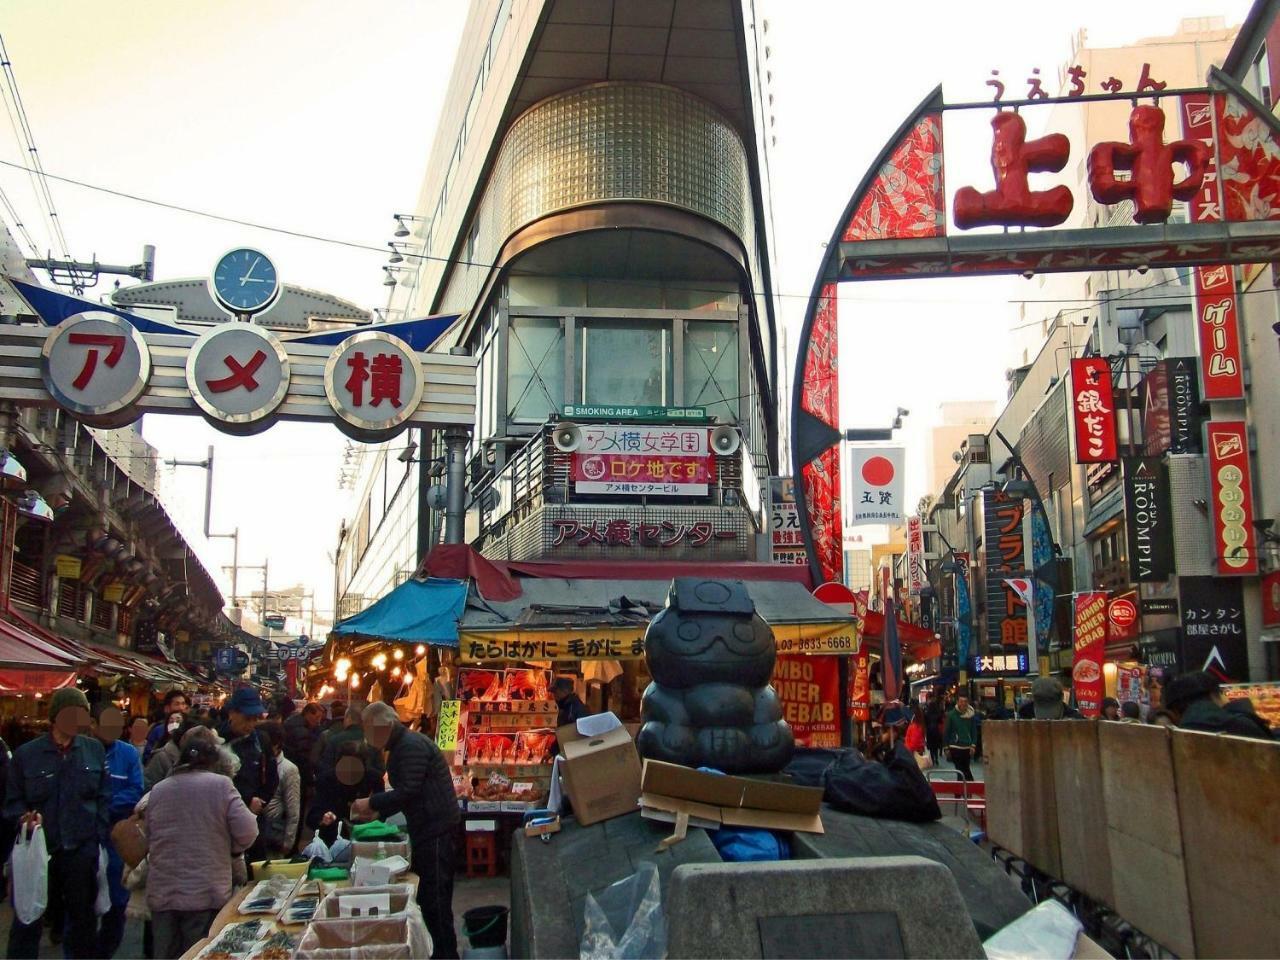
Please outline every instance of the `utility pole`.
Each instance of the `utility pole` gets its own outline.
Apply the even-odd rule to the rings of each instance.
[[[211,506],[213,482],[214,446],[208,445],[206,459],[202,461],[165,460],[165,464],[172,467],[185,466],[202,468],[206,470],[206,482],[203,531],[206,539],[224,538],[233,540],[233,556],[230,568],[231,576],[231,587],[230,606],[234,608],[238,606],[238,554],[239,534],[237,526],[231,533],[211,533]]]

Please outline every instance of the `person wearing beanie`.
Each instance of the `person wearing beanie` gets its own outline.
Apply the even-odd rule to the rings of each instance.
[[[72,687],[55,690],[49,698],[50,730],[18,748],[11,761],[2,815],[20,831],[42,827],[50,856],[48,867],[48,915],[63,917],[62,935],[66,957],[91,958],[98,955],[98,921],[94,912],[100,846],[109,842],[111,789],[105,750],[98,740],[82,734],[90,728],[89,705],[84,693]],[[8,957],[36,957],[39,950],[44,918],[25,925],[15,918],[9,933]]]
[[[1100,720],[1117,721],[1120,719],[1120,704],[1118,700],[1112,697],[1104,697],[1102,703]]]
[[[1265,739],[1271,739],[1268,731],[1244,715],[1225,709],[1226,699],[1222,692],[1220,683],[1214,676],[1204,671],[1194,671],[1176,676],[1166,684],[1163,693],[1164,706],[1176,719],[1179,728]]]

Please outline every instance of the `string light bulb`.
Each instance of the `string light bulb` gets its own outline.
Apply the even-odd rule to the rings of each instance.
[[[398,648],[394,650],[393,655],[394,659],[398,661],[402,660],[404,656],[404,651]]]
[[[359,674],[352,674],[350,677],[350,686],[353,688],[360,688],[360,678]]]
[[[426,647],[422,644],[418,644],[415,649],[415,653],[420,656],[426,653]]]
[[[391,676],[396,678],[400,677],[402,671],[399,666],[394,666],[391,671]]]

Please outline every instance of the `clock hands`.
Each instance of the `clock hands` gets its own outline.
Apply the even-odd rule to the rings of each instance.
[[[254,258],[254,260],[249,269],[240,280],[240,285],[243,286],[249,281],[256,267],[261,260],[260,256]]]

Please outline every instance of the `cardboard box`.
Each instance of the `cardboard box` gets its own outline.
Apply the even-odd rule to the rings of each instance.
[[[634,812],[641,793],[641,763],[635,744],[631,736],[614,716],[612,729],[591,736],[585,735],[574,725],[567,725],[556,730],[561,753],[561,774],[564,791],[572,804],[574,814],[581,825],[588,825]]]
[[[717,828],[721,826],[739,826],[813,833],[824,833],[820,812],[824,790],[775,782],[698,772],[687,767],[646,759],[643,766],[641,804],[645,816],[676,823],[676,831],[666,843],[677,842],[683,838],[689,825]]]
[[[558,815],[550,818],[543,822],[534,821],[526,824],[523,829],[526,837],[534,837],[548,835],[561,831],[561,819]]]
[[[294,957],[303,960],[348,960],[354,956],[376,957],[382,960],[412,960],[430,955],[429,938],[422,920],[417,916],[406,914],[399,916],[349,919],[310,924],[303,933]]]
[[[380,887],[346,887],[333,890],[322,900],[312,921],[313,925],[327,922],[366,916],[390,917],[403,916],[411,904],[415,904],[415,886],[408,884],[392,884]]]

